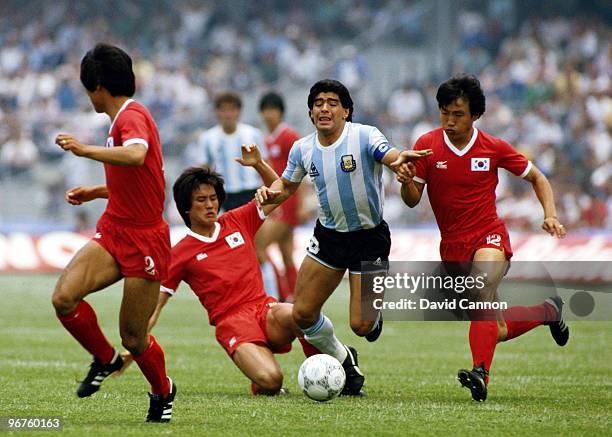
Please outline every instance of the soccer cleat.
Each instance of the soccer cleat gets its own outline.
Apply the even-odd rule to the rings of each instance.
[[[123,365],[123,360],[116,350],[113,358],[108,364],[102,364],[95,356],[90,366],[90,369],[84,380],[80,384],[77,390],[77,396],[81,398],[89,396],[98,391],[102,382],[111,374],[121,369]]]
[[[555,308],[557,312],[557,320],[553,321],[548,324],[552,336],[556,343],[560,346],[566,345],[569,339],[569,328],[566,324],[563,318],[563,309],[564,303],[563,299],[559,296],[553,296],[547,299],[546,299],[545,303],[549,304]]]
[[[469,388],[471,391],[472,398],[476,401],[481,402],[485,401],[487,397],[487,386],[485,380],[486,374],[488,373],[482,366],[476,366],[471,371],[464,369],[459,370],[458,375],[458,379],[462,386]]]
[[[379,312],[376,320],[375,324],[372,329],[365,337],[368,342],[375,342],[380,336],[382,332],[383,326],[383,319],[382,312]]]
[[[362,389],[364,384],[365,378],[358,366],[358,358],[357,351],[351,346],[344,345],[347,352],[347,356],[342,364],[345,371],[346,379],[344,387],[339,396],[364,396],[367,394]]]
[[[148,413],[146,418],[146,422],[152,422],[165,423],[170,421],[172,416],[173,404],[177,390],[177,388],[171,378],[168,378],[171,386],[171,391],[166,397],[156,394],[149,394],[150,402]]]

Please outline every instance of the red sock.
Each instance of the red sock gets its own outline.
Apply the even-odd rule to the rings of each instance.
[[[473,359],[473,366],[483,366],[488,375],[493,358],[498,338],[498,325],[496,320],[475,320],[470,323],[469,337],[469,341]],[[489,379],[487,374],[484,382],[488,384]]]
[[[150,334],[150,343],[147,349],[142,354],[133,357],[140,368],[145,377],[151,385],[151,394],[160,394],[165,396],[170,393],[170,384],[166,374],[164,353],[162,348],[156,341],[154,336]]]
[[[554,320],[557,315],[556,309],[550,304],[545,303],[529,307],[521,306],[512,307],[502,312],[507,328],[507,332],[506,341],[517,337],[533,329],[538,326]]]
[[[308,342],[302,337],[298,337],[298,339],[302,346],[303,351],[305,356],[308,357],[319,354],[323,353],[320,351],[314,346]]]
[[[62,324],[79,343],[91,354],[101,362],[105,364],[111,361],[114,355],[114,349],[104,335],[98,324],[95,312],[91,306],[85,301],[81,300],[73,312],[68,315],[56,315]]]
[[[286,267],[285,275],[286,281],[286,294],[287,298],[291,298],[293,296],[297,279],[297,271],[295,265],[291,264],[290,266]]]

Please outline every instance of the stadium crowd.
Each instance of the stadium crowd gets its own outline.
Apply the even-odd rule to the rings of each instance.
[[[14,1],[2,2],[0,18],[0,179],[31,181],[39,163],[59,165],[64,175],[44,179],[49,195],[47,216],[58,213],[64,188],[77,184],[80,176],[87,172],[54,145],[52,139],[60,128],[72,132],[85,141],[98,142],[108,125],[107,118],[93,113],[77,79],[80,57],[100,39],[121,45],[133,56],[139,89],[137,98],[153,111],[168,156],[178,156],[201,130],[215,123],[212,101],[216,93],[227,88],[242,92],[270,89],[283,77],[307,87],[325,74],[334,74],[350,86],[367,87],[368,62],[359,56],[359,49],[349,45],[365,28],[384,27],[389,17],[404,10],[402,26],[393,36],[398,43],[418,44],[424,37],[423,30],[399,1],[348,1],[322,2],[313,9],[305,3],[268,0],[262,2],[164,1],[119,3],[98,1],[27,2],[8,15]],[[612,99],[610,79],[612,68],[611,27],[599,18],[577,16],[525,21],[517,28],[508,27],[504,20],[481,11],[468,10],[461,12],[458,22],[458,49],[451,71],[473,73],[480,78],[487,96],[487,112],[477,126],[510,142],[536,163],[551,181],[558,199],[559,212],[568,227],[612,228]],[[407,83],[377,101],[379,107],[360,112],[358,101],[355,120],[379,126],[395,143],[410,147],[420,134],[438,125],[434,96],[440,77],[431,77],[424,81]],[[500,179],[498,211],[512,229],[533,229],[542,221],[537,202],[526,183],[504,175]],[[409,215],[396,194],[400,186],[389,181],[387,215],[390,222],[409,223],[434,220],[429,208],[419,208]],[[327,56],[330,46],[345,47],[334,60]]]

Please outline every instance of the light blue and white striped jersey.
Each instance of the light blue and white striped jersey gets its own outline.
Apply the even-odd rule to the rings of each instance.
[[[383,166],[380,162],[386,153],[392,149],[387,139],[376,127],[347,122],[341,135],[334,144],[324,147],[319,142],[316,132],[302,138],[295,142],[290,152],[287,165],[282,177],[292,182],[300,182],[307,173],[315,186],[319,202],[318,216],[322,226],[342,232],[372,228],[380,224],[383,218],[384,191],[382,177]]]
[[[225,183],[225,189],[227,193],[234,193],[246,190],[257,189],[262,185],[262,180],[254,168],[244,167],[233,159],[242,156],[241,144],[257,143],[265,160],[267,155],[262,132],[258,129],[247,124],[238,123],[236,131],[230,135],[226,134],[218,124],[202,133],[198,141],[195,153],[191,153],[192,157],[196,159],[198,164],[207,164],[224,177]]]

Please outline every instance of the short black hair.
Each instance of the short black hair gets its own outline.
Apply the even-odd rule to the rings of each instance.
[[[219,109],[222,104],[227,103],[233,104],[240,109],[242,108],[242,101],[240,96],[238,93],[231,91],[226,91],[217,95],[214,101],[215,109]]]
[[[104,88],[113,96],[123,96],[132,97],[135,92],[135,76],[132,67],[132,61],[129,55],[124,51],[118,47],[104,43],[100,43],[86,53],[81,62],[80,73],[80,79],[83,85],[88,91],[92,92],[96,90],[99,85]]]
[[[342,107],[349,110],[347,121],[352,122],[353,106],[353,101],[347,88],[339,81],[331,79],[324,79],[315,83],[311,88],[308,97],[308,106],[309,110],[312,110],[317,95],[324,92],[332,92],[337,94],[340,100]]]
[[[226,198],[226,193],[224,187],[224,180],[222,176],[207,166],[203,165],[198,167],[191,167],[184,170],[174,183],[173,188],[173,195],[177,209],[187,227],[191,229],[191,221],[189,217],[189,211],[192,205],[192,193],[204,184],[210,185],[214,188],[220,208]]]
[[[472,116],[481,116],[485,111],[486,106],[484,94],[479,81],[474,75],[457,75],[442,83],[438,89],[436,97],[440,110],[452,103],[459,98],[463,98],[469,102],[469,109]]]
[[[278,109],[283,115],[285,110],[284,102],[282,96],[277,93],[273,92],[269,92],[264,95],[260,100],[259,107],[260,112],[267,108]]]

